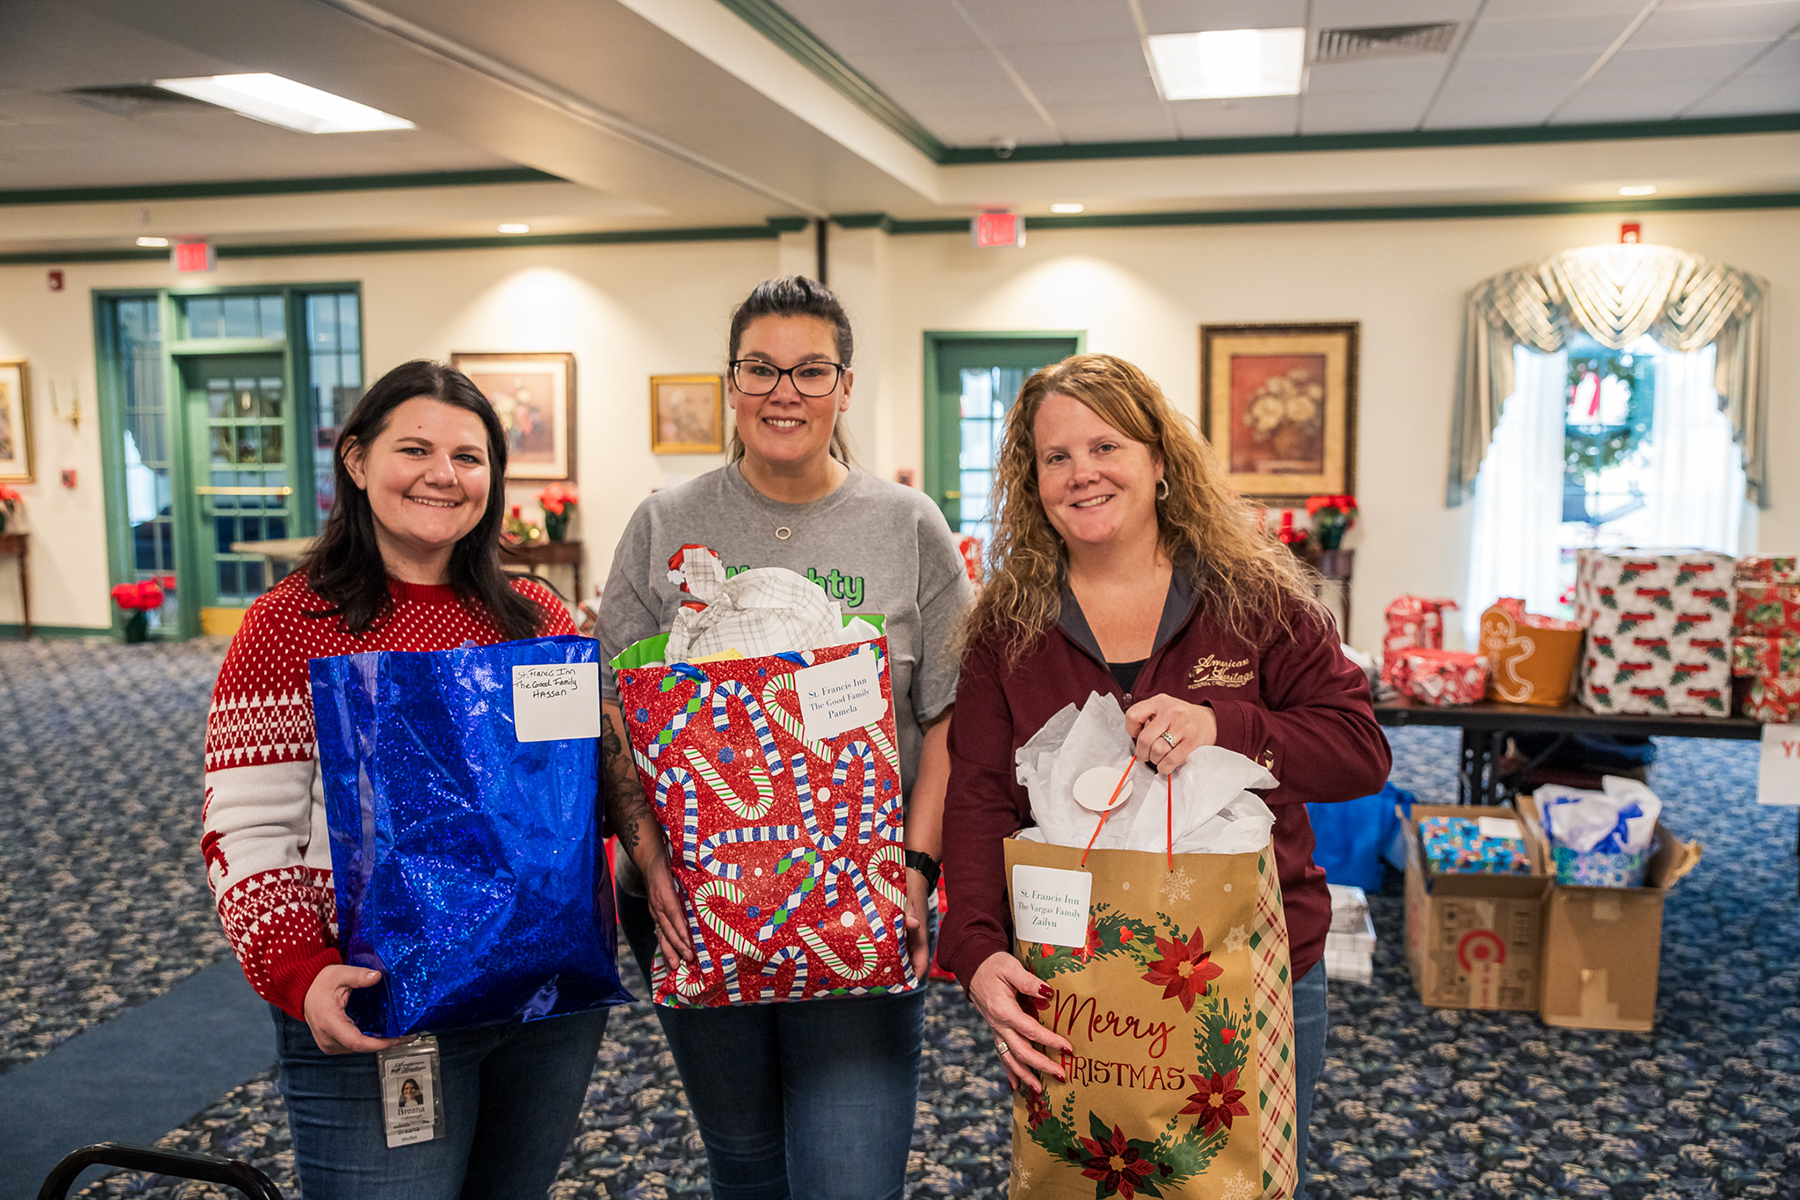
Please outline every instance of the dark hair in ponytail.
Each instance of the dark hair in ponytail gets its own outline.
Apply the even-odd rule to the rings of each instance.
[[[502,424],[492,405],[466,375],[440,363],[415,359],[391,370],[367,390],[347,418],[334,449],[335,502],[320,537],[298,565],[312,590],[334,607],[307,616],[341,618],[346,632],[359,637],[391,613],[393,603],[368,495],[352,480],[345,462],[346,454],[371,445],[387,427],[393,411],[408,400],[423,397],[476,414],[486,429],[490,485],[486,508],[478,524],[454,545],[448,568],[449,582],[466,606],[483,610],[509,641],[538,635],[543,626],[545,611],[514,589],[500,565],[499,541],[505,505],[506,439]]]

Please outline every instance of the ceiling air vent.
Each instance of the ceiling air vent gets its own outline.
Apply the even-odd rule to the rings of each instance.
[[[1320,30],[1315,62],[1338,62],[1387,57],[1446,53],[1450,49],[1459,25],[1454,22]]]

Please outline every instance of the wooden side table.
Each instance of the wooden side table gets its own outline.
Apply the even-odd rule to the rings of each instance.
[[[583,542],[577,538],[559,542],[547,540],[528,544],[520,544],[501,541],[502,557],[527,564],[534,568],[549,565],[564,565],[572,567],[574,579],[573,601],[577,603],[583,598],[582,584]]]
[[[21,532],[0,533],[0,557],[10,556],[18,558],[22,616],[23,638],[32,638],[33,628],[30,610],[28,574],[28,534]]]

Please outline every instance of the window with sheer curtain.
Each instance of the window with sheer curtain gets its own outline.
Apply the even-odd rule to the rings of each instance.
[[[1474,645],[1480,613],[1499,596],[1521,596],[1530,611],[1567,616],[1564,598],[1573,582],[1575,550],[1585,547],[1694,547],[1739,554],[1746,535],[1746,484],[1743,455],[1715,388],[1715,346],[1682,354],[1643,336],[1621,350],[1610,350],[1589,339],[1575,338],[1554,354],[1513,346],[1513,392],[1507,398],[1475,486],[1468,601],[1463,614],[1467,644]]]

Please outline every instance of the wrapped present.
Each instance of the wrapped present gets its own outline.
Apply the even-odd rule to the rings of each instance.
[[[1425,817],[1417,824],[1428,870],[1435,873],[1531,874],[1531,864],[1522,832],[1516,822],[1462,817]]]
[[[338,940],[345,963],[383,971],[378,985],[351,990],[347,1012],[363,1031],[380,1038],[525,1021],[631,1001],[616,967],[616,920],[600,829],[597,643],[567,635],[432,652],[376,652],[312,659],[309,671],[336,894]]]
[[[1601,790],[1581,789],[1555,784],[1544,785],[1533,794],[1541,827],[1549,846],[1558,883],[1567,886],[1642,887],[1661,809],[1660,799],[1641,781],[1607,775]]]
[[[1487,686],[1488,662],[1481,654],[1439,649],[1417,648],[1405,653],[1406,692],[1414,698],[1433,705],[1446,706],[1474,703],[1484,698]]]
[[[1800,677],[1791,676],[1739,680],[1738,710],[1741,715],[1766,723],[1800,723]]]
[[[892,686],[886,639],[700,663],[663,661],[670,634],[635,643],[613,661],[634,759],[672,848],[674,872],[686,893],[689,930],[698,964],[656,962],[655,1001],[666,1006],[715,1006],[906,991],[916,986],[904,941],[905,888],[902,795],[892,713]]]
[[[1800,634],[1776,637],[1762,636],[1737,636],[1732,639],[1732,672],[1735,677],[1761,678],[1800,677]]]
[[[1736,605],[1733,629],[1739,635],[1774,637],[1800,635],[1800,583],[1751,583],[1742,585],[1737,590]]]
[[[1730,622],[1735,597],[1734,560],[1723,554],[1700,551],[1577,551],[1576,617],[1589,634],[1578,672],[1577,696],[1583,705],[1600,712],[1725,716],[1730,713]]]
[[[1736,583],[1800,583],[1800,558],[1789,556],[1748,555],[1737,558],[1735,576]]]
[[[1577,551],[1577,573],[1573,600],[1575,620],[1591,632],[1612,633],[1625,626],[1672,635],[1681,616],[1711,611],[1729,616],[1732,608],[1734,560],[1728,555],[1704,551],[1642,551],[1633,549],[1616,552],[1585,549]]]
[[[1526,613],[1521,599],[1503,597],[1481,615],[1480,648],[1489,665],[1488,696],[1505,702],[1554,707],[1567,701],[1574,671],[1581,656],[1583,628],[1575,622]]]
[[[1441,648],[1443,641],[1443,611],[1457,607],[1455,601],[1445,598],[1429,598],[1404,594],[1391,602],[1385,611],[1387,629],[1383,641],[1381,678],[1383,683],[1401,692],[1406,692],[1405,651],[1416,647]]]

